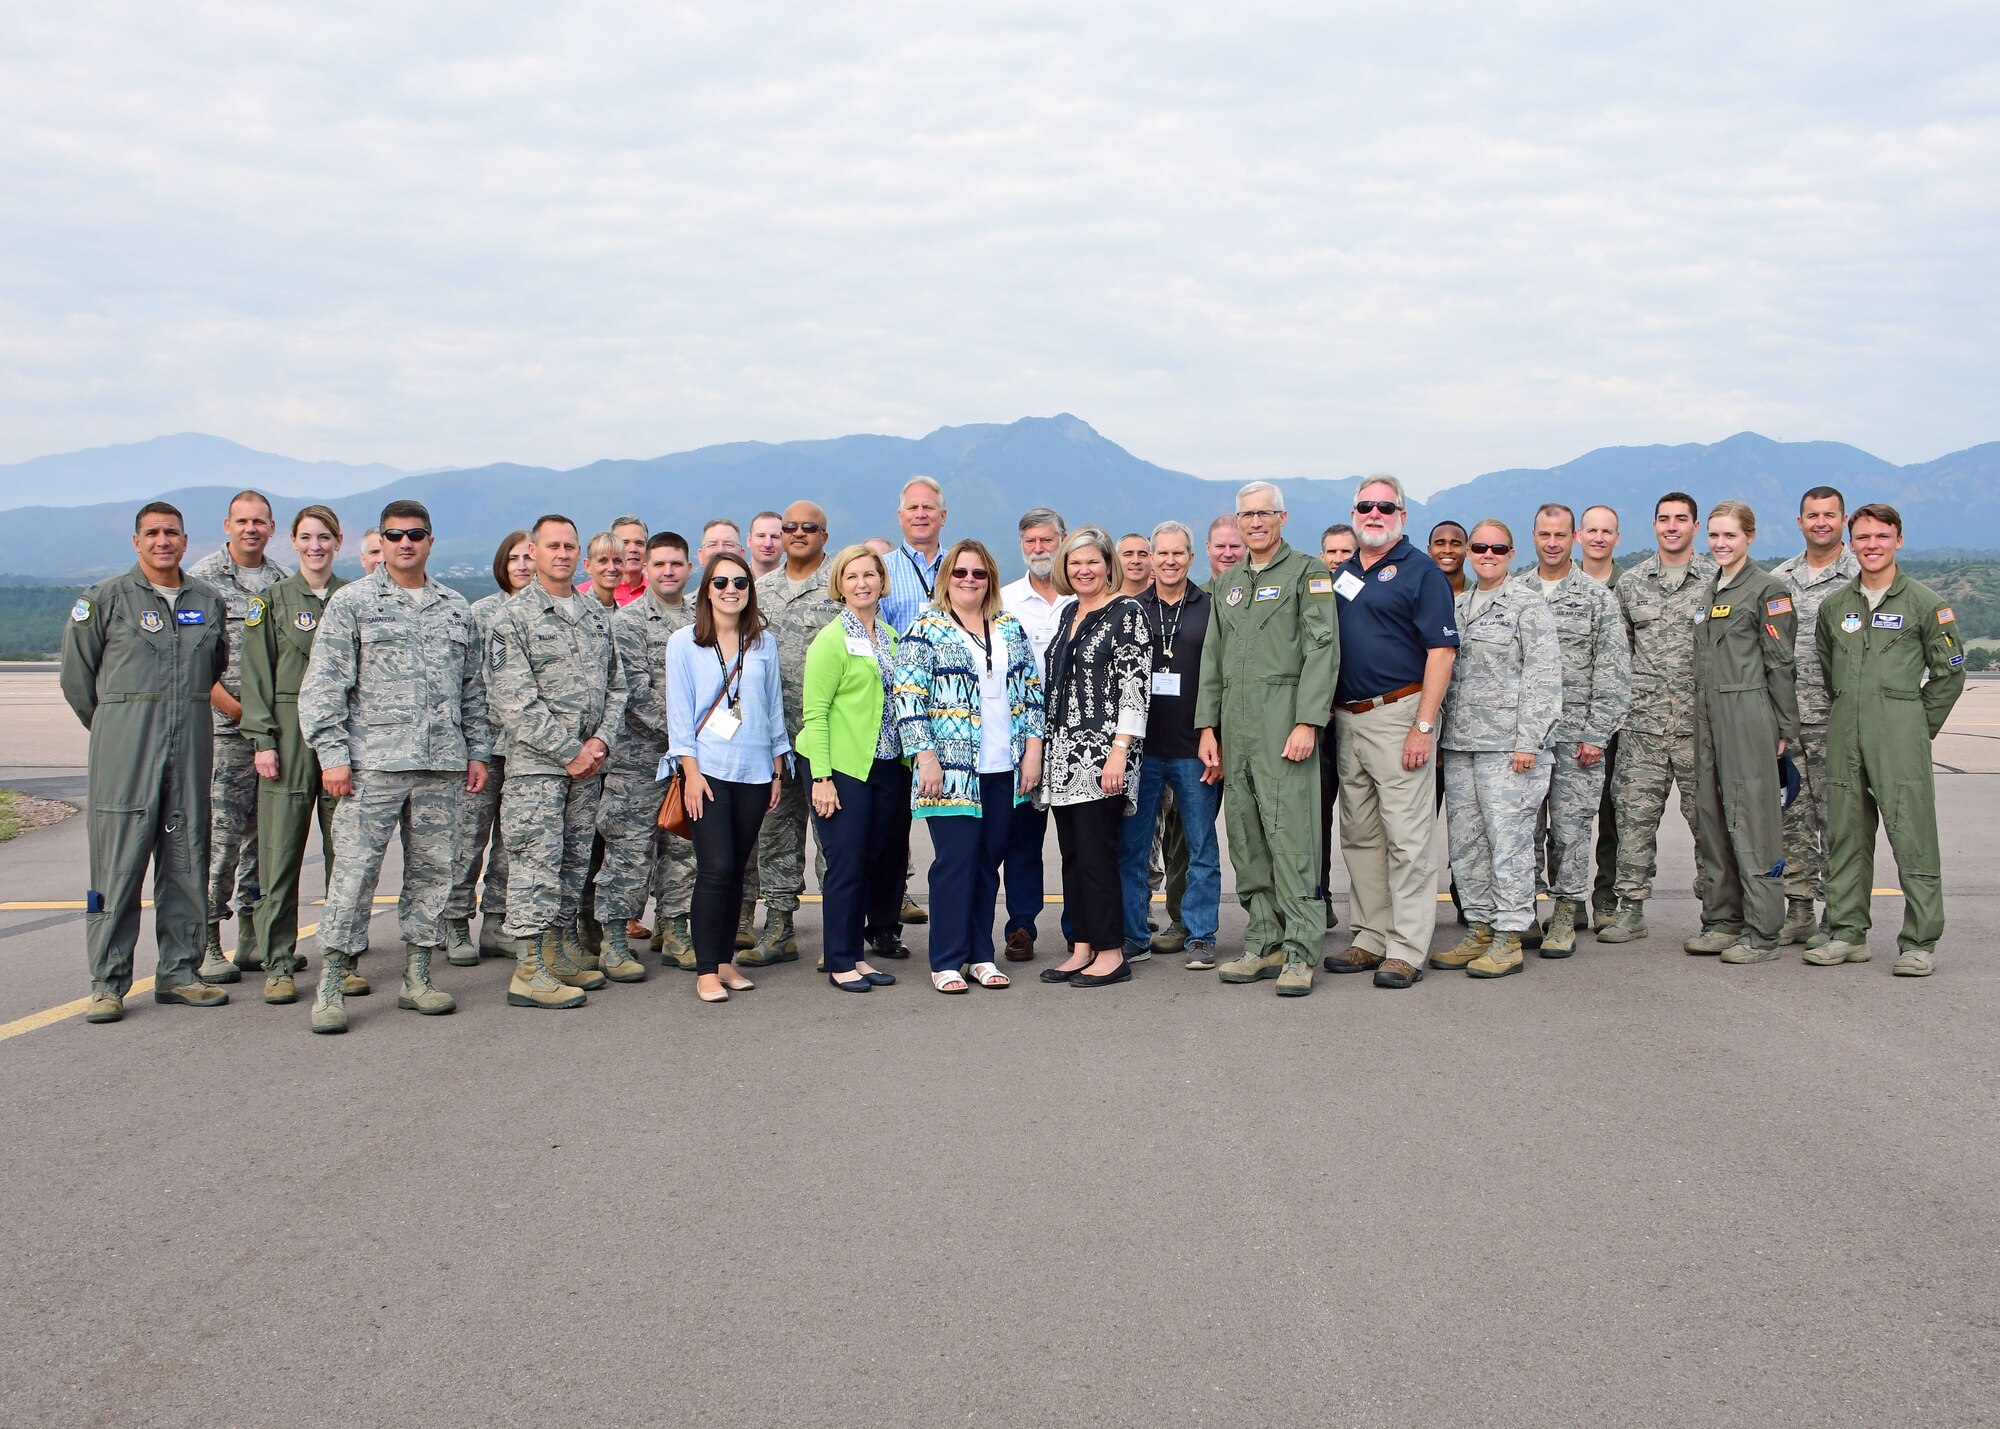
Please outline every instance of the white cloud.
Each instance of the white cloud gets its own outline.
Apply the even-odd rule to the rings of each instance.
[[[1987,6],[1688,5],[1646,16],[1585,4],[1394,6],[988,5],[956,14],[917,4],[858,7],[213,4],[39,6],[0,61],[0,460],[196,427],[301,456],[419,465],[507,458],[560,465],[747,437],[782,439],[1075,411],[1145,457],[1214,476],[1401,470],[1422,490],[1495,466],[1551,464],[1604,442],[1715,439],[1739,429],[1847,440],[1903,462],[1995,437],[1993,233],[2000,232],[2000,21]]]

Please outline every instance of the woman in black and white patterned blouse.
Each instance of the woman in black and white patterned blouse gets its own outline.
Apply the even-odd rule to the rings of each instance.
[[[1041,974],[1042,980],[1089,988],[1127,980],[1132,975],[1123,955],[1123,916],[1118,864],[1120,821],[1132,808],[1150,697],[1151,645],[1143,615],[1135,599],[1114,595],[1120,575],[1114,545],[1101,528],[1085,527],[1071,534],[1061,546],[1053,576],[1059,592],[1075,596],[1047,653],[1046,730],[1042,797],[1054,811],[1061,851],[1064,901],[1073,940],[1068,959]]]

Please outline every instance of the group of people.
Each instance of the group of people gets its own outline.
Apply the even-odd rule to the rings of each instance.
[[[824,911],[821,969],[837,991],[893,986],[906,924],[929,918],[929,980],[946,995],[1010,985],[1002,965],[1035,959],[1049,818],[1059,843],[1061,951],[1039,979],[1085,989],[1117,984],[1155,953],[1290,997],[1310,993],[1317,968],[1406,989],[1435,967],[1498,978],[1578,946],[1645,938],[1658,827],[1671,785],[1695,834],[1703,929],[1686,950],[1754,964],[1797,942],[1814,965],[1866,961],[1875,828],[1886,823],[1907,896],[1897,973],[1931,973],[1943,920],[1929,748],[1963,686],[1954,612],[1896,566],[1901,517],[1816,486],[1800,504],[1805,551],[1766,572],[1750,561],[1757,519],[1741,501],[1717,503],[1698,554],[1694,499],[1670,492],[1654,505],[1655,553],[1621,570],[1617,512],[1546,504],[1533,515],[1531,569],[1504,521],[1443,522],[1416,548],[1400,481],[1373,476],[1313,556],[1288,544],[1281,489],[1252,482],[1206,531],[1207,585],[1191,581],[1197,536],[1179,520],[1119,537],[1038,506],[1017,523],[1023,574],[1011,583],[981,540],[947,541],[943,487],[916,475],[898,493],[899,537],[832,547],[827,514],[811,502],[703,527],[698,544],[625,515],[586,542],[570,517],[549,513],[498,544],[491,593],[473,603],[429,574],[433,524],[420,502],[391,501],[365,537],[362,579],[334,575],[342,523],[318,504],[292,520],[295,574],[268,557],[273,509],[256,491],[231,501],[223,549],[186,570],[183,517],[163,501],[138,512],[135,567],[78,600],[64,640],[62,689],[90,733],[89,1021],[117,1021],[131,983],[143,877],[154,871],[159,1002],[214,1007],[245,969],[263,969],[267,1003],[298,1001],[299,877],[315,822],[327,865],[313,1031],[345,1032],[388,843],[401,841],[402,1008],[450,1013],[432,963],[510,957],[509,1005],[569,1009],[609,982],[642,982],[648,944],[709,1003],[752,988],[747,969],[793,960],[809,828],[818,847]],[[1465,937],[1434,955],[1439,807]],[[1220,819],[1248,925],[1234,957],[1219,952]],[[1352,890],[1348,946],[1323,958],[1336,842]],[[929,833],[928,912],[912,896],[911,829]],[[220,945],[232,906],[242,926],[233,958]]]

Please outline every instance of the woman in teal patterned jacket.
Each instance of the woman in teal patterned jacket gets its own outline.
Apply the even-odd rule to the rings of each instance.
[[[1009,982],[994,962],[992,932],[1000,873],[1014,806],[1027,798],[1040,780],[1044,721],[1042,689],[1029,640],[1019,621],[1000,609],[998,569],[989,551],[978,541],[964,540],[953,546],[942,563],[932,604],[903,634],[898,645],[894,695],[903,753],[913,759],[912,816],[927,819],[935,854],[930,876],[932,919],[929,942],[933,985],[943,993],[967,992],[967,976],[984,987],[1004,988]]]

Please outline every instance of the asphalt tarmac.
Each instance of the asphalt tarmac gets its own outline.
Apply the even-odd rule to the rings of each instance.
[[[0,1138],[7,1294],[0,1298],[0,1420],[17,1425],[1973,1425],[2000,1421],[2000,1078],[1995,1069],[2000,970],[1984,932],[2000,914],[1993,807],[2000,785],[2000,683],[1976,682],[1937,747],[1950,927],[1932,980],[1891,978],[1899,898],[1880,896],[1872,964],[1729,967],[1679,951],[1698,924],[1688,835],[1670,812],[1648,941],[1582,951],[1491,984],[1439,972],[1403,993],[1322,974],[1312,997],[1287,1001],[1155,958],[1129,984],[1091,991],[1043,985],[1058,909],[1012,989],[941,998],[923,977],[923,928],[899,986],[854,997],[812,973],[819,907],[801,917],[805,954],[722,1007],[696,1004],[689,975],[659,972],[560,1015],[505,1007],[503,965],[439,970],[460,1011],[439,1019],[397,1010],[393,910],[381,910],[348,1036],[309,1036],[306,1006],[264,1007],[252,974],[213,1012],[131,1001],[124,1023],[95,1027],[60,1009],[88,991],[77,911],[85,880],[82,817],[0,844]],[[1,682],[0,784],[76,789],[80,773],[19,732],[16,675]],[[1228,905],[1222,943],[1233,952],[1244,920]],[[1434,947],[1457,938],[1445,904]]]

